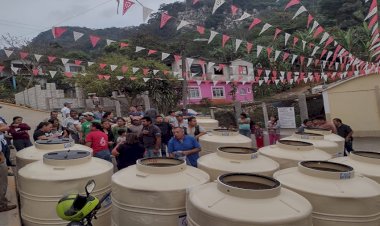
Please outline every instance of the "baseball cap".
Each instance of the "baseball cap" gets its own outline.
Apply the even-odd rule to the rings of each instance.
[[[81,115],[88,116],[93,116],[95,115],[91,112],[86,112]]]

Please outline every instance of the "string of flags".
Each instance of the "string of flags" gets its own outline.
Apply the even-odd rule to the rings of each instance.
[[[380,62],[380,42],[378,18],[378,7],[377,0],[372,0],[369,11],[368,15],[365,17],[364,21],[369,21],[368,26],[368,28],[371,32],[371,41],[370,50],[369,48],[372,57],[376,57],[376,62]],[[368,0],[366,0],[367,3]]]

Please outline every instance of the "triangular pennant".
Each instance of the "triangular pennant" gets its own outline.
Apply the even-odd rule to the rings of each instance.
[[[72,78],[73,77],[73,73],[71,72],[64,72],[64,75],[69,78]]]
[[[378,10],[377,7],[374,7],[366,17],[364,20],[365,22],[367,20],[377,13]]]
[[[140,68],[134,67],[132,69],[134,75]]]
[[[190,68],[191,68],[191,66],[194,60],[193,58],[186,58],[187,67]]]
[[[283,60],[284,61],[286,61],[288,58],[290,54],[291,53],[285,52],[284,51]]]
[[[267,50],[267,54],[269,60],[270,58],[270,56],[272,52],[272,48],[268,47]]]
[[[25,59],[29,54],[26,52],[20,52],[20,55],[21,59]]]
[[[329,37],[326,43],[325,44],[324,48],[325,48],[329,45],[334,41],[334,38],[333,37]]]
[[[34,54],[34,56],[37,62],[39,62],[40,58],[41,60],[42,55],[36,54]]]
[[[13,74],[17,74],[20,68],[15,67],[11,66],[11,70],[15,73]]]
[[[276,61],[281,53],[281,51],[277,50],[275,52],[275,56],[274,61]]]
[[[124,65],[123,65],[121,69],[122,73],[124,73],[124,74],[128,71],[128,67]]]
[[[313,36],[315,38],[317,38],[324,30],[320,25],[316,30]]]
[[[300,0],[290,0],[288,4],[286,5],[285,10],[292,6],[299,4],[300,4]]]
[[[301,6],[297,11],[293,17],[292,20],[294,19],[304,12],[308,11],[307,10],[304,6]]]
[[[76,41],[81,38],[84,34],[80,32],[73,31],[74,42],[75,41]]]
[[[172,17],[172,16],[169,15],[165,12],[164,11],[161,15],[160,28],[162,29]]]
[[[265,23],[260,33],[258,34],[260,35],[271,27],[272,27],[272,25],[267,23]]]
[[[202,82],[201,80],[196,80],[197,85],[200,86]]]
[[[263,84],[264,80],[259,80],[259,86],[261,86]]]
[[[326,54],[328,50],[327,49],[323,49],[321,55],[320,54],[320,59],[322,59],[325,54]]]
[[[143,79],[145,83],[151,79],[149,78],[143,78]]]
[[[218,32],[211,30],[210,32],[210,36],[208,40],[208,44],[210,44],[215,37],[218,33]]]
[[[330,36],[326,31],[323,35],[319,44],[320,45],[326,41],[329,37]]]
[[[190,24],[190,23],[184,20],[181,20],[180,24],[177,26],[177,30],[179,30],[184,27]]]
[[[277,86],[280,80],[279,79],[275,79],[275,83]]]
[[[293,40],[293,49],[297,43],[298,43],[299,39],[300,38],[294,37]]]
[[[263,46],[258,45],[257,48],[257,56],[258,58],[263,48]]]
[[[219,7],[225,3],[225,0],[215,0],[214,6],[213,7],[212,14],[216,13],[215,12]]]
[[[235,42],[235,52],[237,52],[242,42],[242,40],[240,39],[236,39]]]
[[[210,62],[209,61],[207,68],[208,70],[212,70],[211,69],[215,64],[216,63]]]
[[[88,66],[92,66],[94,63],[95,62],[87,62]]]
[[[143,6],[143,21],[146,22],[148,18],[153,11],[154,10],[147,7]]]
[[[282,31],[281,29],[277,28],[276,27],[275,34],[273,40],[276,40],[278,36]]]
[[[121,80],[125,77],[121,76],[117,76],[115,77],[119,80]]]
[[[308,68],[311,64],[313,59],[312,58],[308,58],[307,66]]]
[[[376,6],[377,8],[377,0],[372,0],[371,6],[370,7],[370,11],[369,9],[370,13]]]
[[[237,14],[238,8],[237,6],[233,5],[231,5],[231,11],[233,16],[235,16]]]
[[[110,65],[111,72],[112,71],[113,71],[119,66],[115,65]]]
[[[250,53],[253,47],[253,44],[249,42],[247,42],[247,46],[246,46],[248,54]]]
[[[148,75],[148,74],[150,70],[149,68],[143,68],[143,74],[144,76]]]
[[[99,80],[102,80],[104,77],[104,75],[98,74],[97,76]]]
[[[111,44],[116,42],[116,41],[108,39],[106,39],[106,44],[107,46],[111,45]]]
[[[8,59],[11,55],[12,55],[14,51],[9,50],[5,50],[4,48],[4,51]]]
[[[226,43],[230,38],[230,36],[223,34],[222,39],[222,47],[224,48]]]
[[[252,16],[252,15],[246,12],[242,13],[244,14],[238,19],[234,21],[241,21],[246,19]]]
[[[162,55],[161,60],[164,60],[170,56],[170,54],[162,52]]]
[[[329,51],[326,57],[326,60],[327,62],[332,55],[334,53],[331,51]]]
[[[304,83],[307,83],[308,82],[308,78],[306,77],[307,78],[303,78]]]
[[[320,48],[319,46],[315,46],[311,55],[312,56],[314,56],[316,53]]]
[[[291,35],[289,33],[285,33],[285,46],[286,46],[289,39]]]
[[[205,32],[205,27],[201,26],[197,26],[197,29],[198,33],[203,35]]]
[[[102,70],[103,69],[108,65],[104,63],[100,63],[99,66]]]
[[[95,47],[99,41],[100,39],[100,37],[96,36],[90,35],[90,40],[93,47]]]
[[[33,69],[32,68],[32,73],[35,77],[36,76],[39,74],[39,69],[35,69],[37,68]]]
[[[119,48],[124,48],[129,46],[129,44],[124,42],[120,42],[119,46],[121,47]]]
[[[305,51],[306,43],[306,41],[302,40],[302,45],[303,51]]]
[[[48,60],[50,64],[51,63],[57,58],[54,56],[48,56]],[[68,61],[68,59],[62,58],[61,59],[63,64],[66,64]]]
[[[54,78],[55,74],[56,76],[57,71],[49,71],[51,78]]]
[[[129,0],[124,0],[123,3],[123,10],[122,15],[126,15],[124,14],[127,12],[129,8],[133,6],[135,3]]]
[[[148,56],[153,54],[157,53],[157,50],[149,50],[148,52]]]
[[[156,75],[159,71],[160,70],[153,70],[153,74]]]
[[[312,27],[309,33],[312,33],[319,25],[319,23],[318,22],[314,20]]]
[[[135,52],[139,52],[145,49],[144,47],[136,46],[136,48]]]
[[[309,28],[311,21],[312,23],[313,17],[313,16],[309,14],[308,17],[307,24],[307,28]]]
[[[64,32],[66,32],[67,29],[66,28],[58,27],[54,27],[53,26],[52,31],[53,36],[55,39],[60,37]]]
[[[265,70],[265,73],[266,77],[270,77],[269,76],[271,72],[271,70]]]
[[[226,86],[227,85],[232,81],[227,80],[226,82]]]
[[[291,62],[291,64],[294,64],[295,60],[297,59],[298,55],[293,54]]]
[[[254,18],[250,26],[249,25],[249,30],[253,29],[256,25],[262,22],[260,19],[256,18]]]
[[[68,63],[69,59],[65,58],[61,58],[62,64],[64,65]],[[49,60],[49,63],[51,59],[53,62],[55,58],[53,57],[49,58],[48,56]]]
[[[304,56],[300,56],[300,61],[301,67],[303,65],[305,57]]]
[[[263,71],[262,69],[257,69],[258,77],[261,77],[261,75]]]
[[[179,62],[182,58],[180,55],[174,55],[175,62]]]

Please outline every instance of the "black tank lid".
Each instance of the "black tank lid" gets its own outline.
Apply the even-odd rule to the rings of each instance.
[[[48,153],[43,156],[43,158],[53,160],[70,160],[84,158],[92,154],[88,151],[76,150],[68,150],[66,151],[59,151]]]

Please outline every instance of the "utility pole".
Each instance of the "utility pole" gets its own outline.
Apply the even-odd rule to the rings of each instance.
[[[187,71],[186,58],[184,56],[184,50],[183,50],[181,55],[182,59],[182,75],[183,79],[182,84],[183,84],[182,91],[183,101],[182,99],[183,104],[183,108],[187,108],[188,98],[187,100],[188,94],[188,88],[187,75],[186,77]]]

